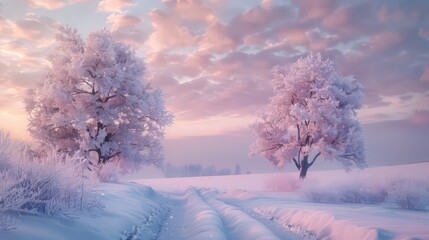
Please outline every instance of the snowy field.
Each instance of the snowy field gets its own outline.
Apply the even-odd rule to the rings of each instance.
[[[427,175],[429,163],[420,163],[397,166],[370,168],[365,170],[348,173],[341,171],[328,171],[310,172],[304,183],[297,180],[297,173],[244,175],[234,176],[184,178],[172,179],[143,179],[132,182],[116,184],[104,183],[99,185],[99,193],[104,202],[105,207],[103,211],[76,215],[73,219],[53,217],[22,216],[16,219],[16,229],[0,233],[0,239],[40,240],[45,239],[173,239],[241,239],[245,240],[256,239],[266,240],[275,239],[429,239],[429,181]]]

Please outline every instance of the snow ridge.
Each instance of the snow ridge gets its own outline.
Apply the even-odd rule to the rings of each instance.
[[[224,234],[225,230],[221,219],[218,213],[201,198],[195,189],[190,188],[184,192],[174,195],[170,195],[166,198],[170,198],[169,204],[172,210],[169,217],[163,227],[158,239],[160,240],[165,239],[196,239],[194,240],[205,239],[228,240],[227,236]]]
[[[262,239],[267,240],[294,239],[300,239],[296,235],[283,232],[282,236],[279,236],[272,231],[266,224],[259,219],[254,218],[244,211],[239,207],[228,204],[216,197],[217,192],[204,188],[200,188],[198,191],[205,201],[215,209],[222,217],[223,222],[226,224],[230,238],[233,239]]]

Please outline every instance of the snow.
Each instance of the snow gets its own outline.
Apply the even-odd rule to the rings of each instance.
[[[191,188],[176,196],[170,195],[173,207],[170,216],[167,220],[161,233],[158,239],[220,239],[218,240],[228,239],[224,232],[225,230],[222,224],[222,221],[218,213],[208,205],[206,201],[202,198],[195,189]]]
[[[67,219],[56,217],[22,216],[17,219],[17,229],[0,233],[0,239],[135,239],[251,239],[429,239],[429,215],[427,210],[417,211],[401,209],[392,202],[382,202],[374,204],[353,203],[341,201],[312,202],[306,196],[306,191],[315,191],[306,185],[320,186],[327,194],[342,194],[347,187],[356,185],[366,187],[372,184],[384,187],[391,183],[390,178],[411,177],[415,179],[421,178],[429,186],[426,172],[429,167],[429,163],[419,163],[406,165],[374,168],[348,173],[341,171],[312,171],[303,184],[299,179],[296,173],[238,175],[234,176],[157,179],[141,179],[133,182],[114,184],[105,182],[98,187],[106,208],[95,217],[82,213],[75,219]]]
[[[144,225],[147,229],[158,228],[163,219],[167,209],[162,203],[164,202],[163,197],[155,193],[151,188],[142,186],[134,183],[121,184],[103,183],[100,187],[100,193],[105,206],[104,210],[94,215],[81,214],[75,219],[65,219],[53,217],[25,216],[18,217],[16,230],[0,232],[0,239],[29,239],[33,240],[84,239],[120,239],[125,235],[124,232],[129,231],[138,226]],[[144,221],[150,218],[155,218],[150,221]]]
[[[314,203],[305,199],[301,184],[296,173],[279,173],[277,174],[261,174],[209,177],[180,178],[172,179],[144,179],[137,182],[151,186],[158,191],[170,192],[175,191],[182,191],[190,187],[198,189],[203,188],[212,189],[208,199],[219,199],[234,206],[240,206],[242,210],[251,211],[267,219],[271,219],[286,230],[294,232],[306,239],[312,239],[312,234],[319,239],[410,239],[414,238],[429,239],[429,215],[427,211],[415,211],[403,210],[389,203],[365,204],[335,202],[331,203]],[[357,170],[347,173],[341,170],[317,171],[311,171],[305,181],[309,185],[313,184],[322,189],[327,195],[338,194],[342,191],[359,184],[367,188],[371,186],[378,187],[389,184],[392,178],[397,179],[406,178],[423,179],[429,187],[427,173],[429,162],[422,163],[368,168],[363,170]],[[228,209],[229,213],[235,209]],[[279,188],[284,192],[278,192]],[[252,239],[261,239],[253,237]]]

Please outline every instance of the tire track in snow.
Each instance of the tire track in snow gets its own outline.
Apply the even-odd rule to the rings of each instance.
[[[266,240],[295,239],[302,239],[297,235],[290,232],[283,231],[281,227],[274,223],[268,224],[268,222],[264,219],[249,215],[239,207],[224,202],[216,198],[214,192],[203,189],[199,189],[198,192],[200,196],[222,216],[222,219],[225,224],[228,231],[227,234],[229,239],[256,240],[262,239]]]
[[[168,209],[165,205],[161,205],[160,207],[150,211],[148,216],[145,217],[139,225],[135,225],[130,229],[122,232],[121,240],[134,240],[141,239],[152,240],[156,240],[159,234],[166,217],[170,209]]]
[[[285,226],[285,225],[279,222],[277,218],[273,216],[269,216],[265,215],[258,211],[252,210],[254,209],[247,208],[235,202],[234,203],[219,199],[218,200],[224,203],[238,208],[249,216],[262,223],[274,233],[282,239],[287,239],[292,240],[296,239],[307,240],[313,240],[317,239],[313,233],[289,224],[289,225]]]
[[[315,233],[304,229],[299,225],[289,224],[291,223],[285,223],[279,220],[279,217],[268,211],[265,211],[260,208],[252,209],[239,204],[239,202],[233,201],[227,200],[229,201],[219,199],[218,200],[230,205],[240,208],[244,212],[245,212],[250,216],[255,219],[263,223],[271,230],[283,239],[293,239],[310,240],[314,240],[318,239]]]
[[[173,239],[178,240],[184,239],[185,240],[202,240],[200,239],[208,240],[212,239],[219,240],[225,240],[229,239],[225,234],[225,228],[220,215],[198,195],[195,189],[190,189],[180,194],[169,194],[169,203],[171,211],[164,224],[158,236],[157,240],[169,240]]]

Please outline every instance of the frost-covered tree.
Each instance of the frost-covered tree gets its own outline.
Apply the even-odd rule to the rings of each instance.
[[[79,152],[92,160],[92,165],[99,171],[104,164],[113,164],[125,171],[132,169],[137,169],[144,164],[158,164],[163,158],[161,141],[164,134],[164,128],[172,122],[172,114],[166,111],[161,91],[152,87],[143,77],[145,69],[143,61],[131,47],[113,40],[108,30],[97,31],[92,33],[83,41],[77,31],[69,27],[61,27],[56,37],[56,47],[54,53],[50,55],[49,60],[51,64],[45,76],[35,88],[29,91],[26,100],[26,107],[29,114],[29,131],[34,138],[39,141],[44,149],[53,148],[59,151],[71,153]]]
[[[274,96],[270,99],[270,103],[251,127],[256,138],[251,147],[251,154],[260,154],[277,167],[283,168],[286,162],[293,162],[298,169],[300,178],[305,178],[307,171],[319,157],[338,160],[348,172],[353,164],[360,168],[366,167],[364,144],[360,123],[356,118],[356,112],[361,106],[361,102],[363,97],[361,84],[351,76],[342,76],[334,71],[333,62],[328,59],[323,59],[320,54],[310,54],[306,57],[299,59],[295,63],[285,66],[276,66],[273,70],[272,86],[274,91]]]

